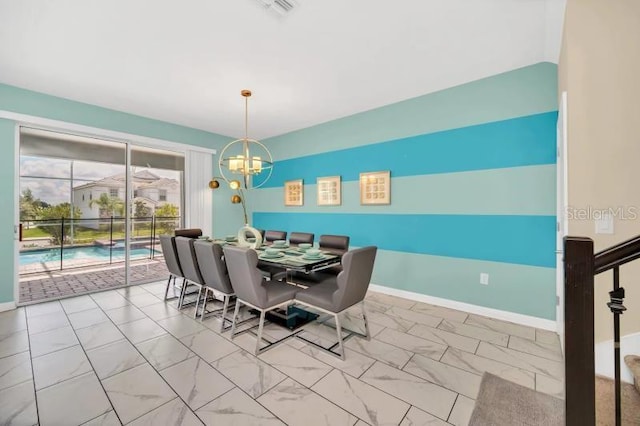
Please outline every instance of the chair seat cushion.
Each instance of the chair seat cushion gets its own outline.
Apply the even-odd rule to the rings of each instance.
[[[290,300],[294,299],[299,288],[291,285],[276,281],[270,281],[265,284],[264,285],[267,291],[267,306],[261,308],[268,308]]]
[[[332,279],[328,279],[321,283],[303,290],[299,290],[296,295],[296,300],[301,302],[327,310],[331,312],[334,312],[333,294],[338,288],[335,277]]]

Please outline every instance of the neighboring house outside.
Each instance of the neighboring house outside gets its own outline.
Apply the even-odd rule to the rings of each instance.
[[[111,212],[101,208],[96,202],[92,204],[92,200],[98,200],[102,194],[106,194],[110,197],[124,201],[126,197],[125,180],[125,174],[119,174],[96,181],[78,186],[73,188],[73,204],[80,209],[81,213],[80,217],[84,219],[97,218],[107,218],[111,217]],[[159,207],[166,204],[172,204],[181,208],[181,192],[180,184],[176,179],[163,178],[145,170],[132,175],[134,196],[134,203],[141,200],[152,213]],[[94,221],[83,221],[82,226],[98,229],[98,220]]]

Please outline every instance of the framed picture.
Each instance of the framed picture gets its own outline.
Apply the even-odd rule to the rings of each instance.
[[[361,205],[381,205],[390,204],[390,190],[391,186],[390,175],[390,171],[380,171],[378,172],[368,172],[360,174],[360,201]]]
[[[330,177],[325,177],[317,178],[317,206],[334,206],[341,205],[341,176],[332,176]]]
[[[303,206],[303,198],[304,188],[302,178],[297,180],[287,181],[284,184],[284,202],[285,206]]]

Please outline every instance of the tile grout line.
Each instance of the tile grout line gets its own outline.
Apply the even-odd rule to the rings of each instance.
[[[441,355],[437,361],[442,363],[445,364],[442,360],[447,352],[448,352],[450,347],[451,346],[447,345],[445,350],[443,351]]]
[[[20,353],[27,352],[31,352],[30,350],[30,346],[29,344],[29,348],[18,352],[3,356],[0,357],[0,360],[2,360],[9,357],[14,356]],[[29,335],[27,330],[26,329],[24,330],[20,330],[16,332],[7,334],[4,336],[10,336],[19,333],[23,331],[27,333],[27,338],[29,342]]]
[[[450,345],[441,343],[439,342],[435,342],[431,340],[405,332],[401,332],[394,329],[393,331],[407,335],[408,337],[423,340],[430,343],[436,344],[441,346],[445,346],[445,350],[443,352],[439,358],[440,360]],[[417,352],[414,352],[406,348],[403,348],[393,343],[387,342],[377,339],[375,339],[379,342],[381,342],[402,350],[409,352],[413,354],[418,354]],[[378,335],[382,333],[381,330]],[[420,355],[426,356],[427,355],[421,354]],[[375,338],[372,336],[372,340]]]
[[[31,337],[29,333],[29,323],[26,308],[23,308],[23,313],[25,321],[26,327],[27,337],[29,349],[29,358],[31,367],[33,388],[33,396],[35,403],[37,422],[37,424],[40,424],[40,415],[38,405],[38,401],[35,380],[35,372],[33,366],[33,359],[31,355]]]
[[[393,368],[401,372],[409,375],[413,377],[426,383],[432,384],[445,390],[459,395],[459,392],[452,390],[441,385],[415,375],[409,372],[403,370],[399,370],[394,367],[390,366],[388,367]],[[411,403],[395,395],[390,394],[389,392],[382,389],[373,384],[367,382],[358,378],[361,382],[373,387],[374,388],[407,404],[412,405]],[[442,419],[436,415],[425,410],[421,410],[430,414],[439,419]],[[381,363],[387,365],[389,365],[385,363],[377,360],[370,368],[377,363]],[[365,371],[360,377],[366,373]]]
[[[326,366],[329,368],[329,371],[321,376],[320,378],[314,381],[314,383],[309,386],[303,385],[305,384],[299,383],[304,387],[309,389],[320,381],[333,371],[336,367],[330,365],[322,361],[317,359],[310,355],[302,352],[298,349],[292,346],[288,346],[290,349],[300,353],[300,354],[305,355]],[[255,358],[259,359],[280,372],[284,375],[293,380],[296,380],[277,367],[268,362],[263,360],[258,357]],[[267,393],[267,391],[263,393]]]
[[[542,373],[538,371],[533,371],[524,367],[516,366],[491,358],[476,354],[475,355],[481,358],[489,360],[503,364],[509,367],[514,368],[535,374],[539,374],[547,377],[556,378],[549,374]],[[539,357],[535,355],[515,350],[515,349],[503,347],[499,345],[492,344],[489,342],[484,342],[484,343],[492,345],[498,349],[508,349],[517,353],[538,358],[541,360],[560,364],[564,369],[564,365],[563,361],[552,360],[545,358]],[[528,364],[531,364],[527,361],[522,361]]]
[[[448,416],[447,417],[446,422],[449,422],[449,418],[450,419],[456,404],[457,404],[459,398],[461,394],[459,392],[456,396],[456,397],[450,411]]]
[[[481,359],[497,363],[504,367],[511,369],[516,370],[526,375],[531,374],[535,375],[540,373],[531,372],[527,370],[520,367],[511,366],[511,365],[503,363],[503,362],[488,358],[478,355],[468,353],[465,351],[461,351],[471,355],[473,355]],[[439,362],[451,367],[454,367],[467,372],[478,375],[475,371],[479,371],[480,370],[471,371],[459,366],[444,362],[441,359]],[[510,379],[506,379],[499,374],[494,374],[497,376],[517,384]],[[485,369],[481,369],[482,375],[486,372],[491,372]],[[449,347],[445,353],[449,351]]]
[[[191,352],[197,357],[204,363],[212,368],[217,372],[223,376],[233,384],[233,388],[226,392],[225,394],[230,391],[236,388],[243,392],[250,398],[270,413],[276,418],[282,421],[280,418],[265,407],[248,394],[241,388],[238,386],[229,378],[204,359],[197,353],[191,350],[191,348],[186,345],[178,338],[174,335],[167,331],[166,334],[171,336]],[[146,357],[139,350],[127,337],[123,332],[123,334],[126,340],[132,345],[151,367],[161,378],[172,390],[177,396],[177,398],[181,399],[183,403],[184,403],[188,410],[190,410],[199,421],[204,424],[204,423],[201,419],[196,413],[189,405],[175,390],[167,381],[162,375],[159,370],[156,369],[154,365],[152,365]],[[199,409],[207,405],[221,397],[221,395],[212,400],[207,402],[199,408]],[[153,322],[158,326],[164,329],[163,327],[154,320],[145,314],[149,320],[150,319]],[[180,312],[180,314],[185,316],[188,319],[194,320],[190,316],[183,312]],[[157,407],[152,410],[143,414],[135,419],[137,419],[155,410],[160,407]],[[271,388],[276,386],[290,376],[284,375],[286,378],[279,382]],[[199,331],[185,336],[186,337],[200,332],[204,330]],[[180,363],[179,362],[165,368],[169,368],[176,365]],[[162,302],[166,304],[166,302],[162,299],[158,299]],[[116,324],[114,322],[114,326],[120,330]],[[145,342],[153,339],[153,338],[142,341]],[[132,305],[139,309],[140,308],[132,303]],[[244,350],[244,349],[238,346],[239,350]],[[208,327],[204,328],[213,332],[213,330],[208,329]],[[106,316],[110,319],[109,320],[113,322],[110,317]],[[265,362],[268,365],[273,368],[271,365]],[[265,361],[259,360],[263,363]],[[154,338],[160,337],[159,335]],[[232,353],[238,352],[237,350]],[[153,294],[150,291],[149,294]],[[145,288],[144,290],[148,292]],[[267,392],[265,391],[263,394]],[[134,421],[134,419],[130,421]],[[183,362],[185,361],[180,361]]]
[[[98,376],[97,372],[87,353],[85,349],[82,345],[76,331],[71,322],[68,315],[59,301],[60,305],[70,325],[75,336],[78,341],[79,345],[83,352],[88,362],[91,367],[92,371],[99,383],[112,409],[116,415],[121,424],[123,423],[112,402],[102,382]],[[63,383],[74,378],[70,378],[58,383]],[[103,310],[100,308],[101,312],[105,315]],[[93,418],[100,417],[97,416]],[[74,377],[80,377],[76,376]]]
[[[400,398],[374,386],[364,381],[354,377],[347,373],[339,369],[335,369],[338,373],[344,376],[345,375],[356,380],[357,380],[363,384],[370,386],[375,389],[383,393],[388,396],[392,397],[392,398],[409,405],[409,410],[414,405]],[[351,414],[360,420],[366,423],[366,421],[357,415],[346,408],[339,406],[335,403],[313,390],[314,389],[308,388],[313,392],[332,404]],[[381,361],[376,360],[361,376],[365,374],[367,370],[376,363]],[[438,416],[433,415],[436,417]],[[425,411],[427,410],[422,410]],[[405,415],[406,417],[406,412]]]
[[[349,410],[338,405],[332,401],[323,396],[323,395],[308,387],[291,377],[287,377],[304,388],[308,390],[333,406],[353,416],[357,419],[354,424],[358,423],[358,421],[362,421],[366,423],[366,421],[360,418],[360,417]],[[261,397],[266,394],[270,391],[275,388],[275,386],[260,396]],[[347,374],[336,368],[333,368],[332,371],[335,370],[342,373]],[[321,380],[318,380],[314,385],[318,383]],[[352,378],[353,376],[348,375]],[[286,425],[287,423],[283,421]],[[326,377],[326,375],[322,378]]]
[[[409,411],[410,411],[413,406],[414,405],[409,404],[409,407],[403,416],[399,423],[400,424],[404,421],[407,416]]]
[[[307,389],[334,406],[352,415],[357,419],[355,423],[361,418],[342,407],[341,407],[314,391],[311,387],[315,385],[333,371],[338,369],[310,355],[303,353],[299,349],[289,346],[292,349],[302,353],[326,365],[331,368],[328,373],[327,373],[319,379],[311,386],[306,386],[280,370],[276,367],[245,350],[245,349],[237,345],[241,351],[247,352],[251,356],[282,373],[286,377],[274,385],[260,395],[254,398],[237,385],[228,377],[222,372],[209,363],[209,365],[233,383],[234,383],[234,387],[245,393],[250,398],[270,413],[276,418],[281,421],[286,425],[287,423],[281,418],[266,407],[262,403],[258,401],[259,398],[271,391],[288,379],[300,384],[303,388]],[[222,337],[222,336],[207,327],[208,330],[213,332],[219,336]],[[190,318],[186,313],[182,313],[188,318]],[[225,339],[230,342],[233,343],[230,339]],[[309,331],[310,334],[315,334]],[[321,338],[321,335],[316,337]],[[214,401],[222,396],[218,397]]]
[[[404,369],[413,359],[416,355],[416,353],[412,353],[411,357],[407,360],[401,368],[398,369],[401,371],[405,371]]]
[[[167,403],[174,400],[178,398],[184,403],[186,408],[200,421],[200,419],[186,402],[180,395],[167,381],[160,373],[160,371],[155,368],[144,355],[140,351],[135,345],[121,330],[106,313],[104,309],[100,305],[99,307],[101,310],[108,319],[118,330],[122,334],[124,338],[139,354],[145,361],[158,375],[165,383],[175,394],[177,398],[173,398],[169,401]],[[129,422],[127,424],[132,422],[139,418],[145,416],[160,407],[156,407],[151,410],[142,414]],[[139,307],[131,302],[131,301],[124,296],[122,296],[118,291],[118,295],[119,294],[139,310]],[[121,423],[121,424],[125,424],[120,420],[120,417],[115,409],[112,404],[113,409]],[[160,325],[156,323],[153,319],[149,318],[146,314],[144,315],[158,326],[161,327]],[[134,368],[139,367],[144,364],[136,366],[124,371],[128,371]],[[123,372],[120,372],[109,377],[113,377]],[[141,343],[153,339],[153,338],[139,342]],[[104,388],[102,380],[98,379],[103,387]],[[105,389],[105,393],[108,398],[108,394]],[[195,356],[199,355],[195,353],[194,351]],[[187,348],[192,352],[190,348]],[[159,335],[155,338],[160,337]],[[143,288],[143,290],[147,290]],[[171,334],[167,332],[167,334]],[[176,337],[172,335],[172,337]],[[180,340],[176,338],[176,340]],[[173,364],[175,365],[179,363]],[[161,406],[163,405],[165,404],[161,404]],[[151,294],[150,292],[147,293]],[[161,299],[158,300],[162,301]],[[107,345],[102,345],[105,346]],[[96,375],[97,377],[97,372]]]

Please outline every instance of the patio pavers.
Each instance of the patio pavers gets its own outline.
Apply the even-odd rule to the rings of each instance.
[[[73,269],[30,275],[24,275],[20,277],[20,292],[19,303],[27,303],[49,299],[57,299],[110,288],[124,286],[124,264],[115,266],[109,265],[102,267],[97,266],[81,269]],[[169,274],[163,259],[158,260],[146,260],[141,263],[133,262],[130,269],[131,283],[136,284],[151,282],[166,279]]]

